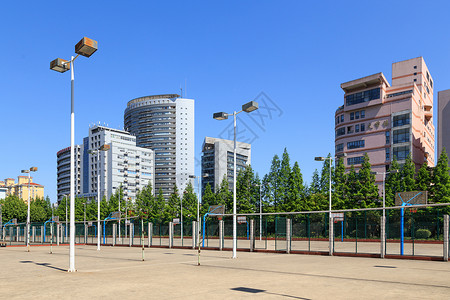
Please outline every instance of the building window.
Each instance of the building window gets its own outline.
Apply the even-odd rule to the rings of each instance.
[[[386,161],[390,161],[390,148],[385,148],[385,153],[386,151],[385,157]]]
[[[355,157],[347,158],[347,164],[349,165],[353,165],[360,164],[364,161],[364,157],[362,156],[358,157]]]
[[[357,111],[355,113],[355,119],[359,119],[360,113],[361,112]]]
[[[336,116],[335,125],[339,124],[339,117],[337,117]]]
[[[350,115],[350,120],[354,120],[354,112],[351,112]]]
[[[353,131],[352,126],[348,126],[347,129],[347,134],[352,133],[353,133]]]
[[[416,80],[418,79],[414,79],[414,82],[418,81]]]
[[[361,141],[356,141],[348,142],[347,145],[347,149],[352,149],[363,148],[365,145],[365,141],[363,140],[359,140]]]
[[[360,114],[361,116],[361,118],[365,118],[365,110],[361,110]]]
[[[344,135],[345,135],[345,127],[343,127],[336,130],[336,137],[338,137]]]
[[[348,106],[361,103],[367,102],[375,99],[379,99],[380,97],[380,88],[377,88],[369,90],[345,96],[346,101],[346,105]]]
[[[414,75],[417,75],[416,71],[415,73],[414,71]]]
[[[386,144],[390,144],[390,131],[386,131],[385,134],[386,140]]]
[[[393,127],[396,127],[410,124],[410,118],[409,114],[405,114],[401,115],[398,115],[393,117]]]
[[[361,128],[361,132],[364,132],[365,130],[365,125],[363,122],[360,126]]]
[[[338,152],[342,152],[343,150],[343,143],[339,144],[337,144],[335,148],[335,151]]]
[[[355,132],[359,132],[359,124],[358,124],[356,125],[355,126]]]
[[[406,129],[394,130],[393,133],[393,144],[408,142],[410,141],[410,137],[409,128],[404,128]]]
[[[344,115],[341,115],[341,122],[344,122]]]
[[[417,69],[417,66],[414,66],[414,69]]]
[[[405,160],[407,157],[410,151],[409,146],[405,146],[401,147],[394,147],[393,154],[396,159],[400,161],[401,160]]]

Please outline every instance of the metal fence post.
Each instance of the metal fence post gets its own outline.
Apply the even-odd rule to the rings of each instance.
[[[129,227],[129,247],[131,247],[133,245],[134,241],[134,224],[130,222]]]
[[[250,251],[253,252],[255,247],[255,240],[254,236],[255,238],[254,225],[254,221],[252,218],[250,221]]]
[[[286,219],[286,253],[290,254],[290,250],[291,242],[290,244],[291,238],[291,228],[290,223],[291,225],[291,219]]]
[[[380,253],[380,257],[383,258],[385,257],[385,243],[386,239],[385,228],[385,222],[386,218],[382,216],[380,218]]]
[[[112,246],[115,246],[116,240],[116,225],[117,224],[113,223],[113,229],[112,227],[113,232],[112,241]]]
[[[60,240],[60,233],[59,235],[60,231],[60,224],[57,224],[56,231],[56,235],[57,239],[56,243],[57,241],[57,246],[59,246]]]
[[[153,223],[151,222],[149,222],[148,225],[148,247],[151,247],[152,245],[153,228]]]
[[[41,243],[45,242],[44,241],[44,226],[41,226]]]
[[[19,242],[20,238],[19,233],[20,235],[20,226],[16,226],[16,241]]]
[[[172,248],[173,246],[173,222],[169,222],[169,248]]]
[[[219,220],[219,250],[221,251],[223,250],[224,234],[224,228],[223,224],[224,222],[223,220]]]
[[[329,220],[329,255],[332,256],[333,256],[334,248],[333,250],[334,238],[334,221],[332,217],[330,217]]]
[[[449,215],[444,215],[444,228],[443,247],[443,253],[444,261],[448,261],[449,251]]]
[[[35,238],[36,230],[35,226],[32,226],[32,239],[31,237],[32,242],[35,242]]]
[[[193,221],[192,224],[192,249],[195,249],[196,241],[196,221]]]

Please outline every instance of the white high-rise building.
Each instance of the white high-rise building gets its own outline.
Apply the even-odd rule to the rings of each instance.
[[[94,126],[89,129],[88,143],[90,151],[97,150],[103,145],[110,145],[109,151],[99,151],[98,155],[100,164],[100,168],[98,170],[97,155],[91,154],[87,156],[89,160],[88,185],[89,194],[97,194],[97,174],[100,173],[100,193],[101,197],[105,196],[108,200],[122,184],[124,196],[132,200],[135,200],[137,193],[150,183],[154,186],[154,154],[152,150],[139,147],[136,146],[136,138],[125,131],[99,126]]]
[[[184,190],[189,180],[189,175],[194,175],[194,100],[182,98],[178,95],[174,94],[141,97],[134,99],[128,102],[124,115],[124,124],[125,130],[136,136],[136,140],[137,146],[154,150],[155,156],[155,194],[161,189],[165,198],[169,198],[176,183],[180,191]]]
[[[57,152],[57,197],[58,203],[66,196],[70,194],[70,156],[71,148],[67,147]],[[75,161],[75,175],[74,179],[75,189],[75,194],[79,194],[82,192],[81,175],[82,149],[79,145],[75,145],[74,151]]]

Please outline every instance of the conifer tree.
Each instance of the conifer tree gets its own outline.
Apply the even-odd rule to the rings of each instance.
[[[189,220],[193,220],[196,219],[197,213],[197,196],[194,192],[193,187],[191,181],[189,181],[183,193],[183,217],[185,221]]]
[[[329,194],[330,174],[330,167],[331,169],[331,178],[333,178],[333,173],[334,171],[330,163],[331,163],[331,154],[328,154],[327,159],[324,160],[320,178],[320,189],[323,194]]]
[[[346,178],[344,160],[340,157],[337,161],[333,178],[333,183],[334,191],[332,196],[333,208],[336,209],[344,209],[346,206],[347,197],[346,196]]]
[[[181,207],[181,201],[178,188],[176,184],[174,184],[173,191],[167,203],[165,211],[165,219],[170,220],[176,217],[180,218],[181,214],[180,215]]]
[[[358,193],[361,187],[358,179],[358,175],[355,170],[354,165],[352,165],[349,172],[347,174],[347,183],[345,187],[345,193],[347,197],[348,200],[344,203],[344,208],[347,209],[351,209],[358,208],[359,206],[358,197]]]
[[[417,174],[415,190],[420,191],[426,191],[430,192],[430,190],[431,176],[427,166],[427,163],[423,163]]]
[[[395,156],[394,157],[394,158],[389,169],[390,175],[389,173],[386,177],[385,185],[386,201],[386,206],[393,206],[395,201],[395,193],[402,191],[401,190],[401,178],[400,169],[399,165]]]
[[[288,200],[288,194],[290,189],[289,182],[290,174],[291,176],[290,158],[286,148],[285,147],[283,154],[282,153],[282,158],[278,175],[279,189],[279,201],[280,211],[286,211],[286,208]]]
[[[295,162],[289,177],[289,187],[287,196],[288,200],[285,207],[285,211],[301,211],[304,209],[305,195],[305,188],[303,183],[303,179],[302,174],[298,162]]]
[[[360,169],[358,173],[358,180],[360,189],[356,192],[354,196],[358,201],[359,207],[364,208],[371,207],[375,207],[375,203],[379,196],[378,193],[378,188],[375,183],[375,175],[371,173],[371,165],[369,161],[369,156],[365,152],[363,161]]]
[[[415,165],[411,157],[411,153],[409,153],[403,166],[401,170],[400,177],[401,177],[400,186],[400,191],[405,192],[410,191],[414,191],[416,185],[415,180]]]
[[[450,202],[450,178],[448,160],[448,156],[444,147],[436,165],[433,171],[432,182],[432,195],[434,203],[445,203]]]
[[[270,171],[267,175],[267,188],[269,192],[271,203],[272,201],[274,208],[273,206],[274,211],[280,211],[280,207],[281,199],[282,197],[280,188],[281,184],[280,177],[280,173],[281,163],[279,159],[278,155],[275,155],[272,160]]]
[[[210,206],[213,205],[217,205],[216,195],[212,192],[212,190],[210,185],[209,182],[206,186],[202,195],[201,204],[201,213],[200,213],[203,217],[203,215],[208,212]]]
[[[254,199],[254,195],[253,190],[255,189],[254,182],[254,174],[251,166],[247,166],[245,169],[240,171],[237,176],[237,185],[236,189],[237,193],[237,213],[251,213],[255,212],[255,207],[256,199]]]
[[[233,209],[233,194],[230,190],[230,185],[227,179],[226,175],[224,175],[224,177],[220,185],[216,190],[217,190],[216,197],[216,203],[219,205],[225,205],[225,209],[226,213],[232,213]]]

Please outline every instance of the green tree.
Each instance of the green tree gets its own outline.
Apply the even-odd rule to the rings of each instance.
[[[149,203],[149,219],[153,221],[161,222],[163,221],[166,202],[163,195],[162,189],[160,188],[156,197],[151,199]]]
[[[329,193],[330,175],[330,167],[331,169],[331,178],[333,178],[333,171],[334,171],[331,165],[331,154],[328,154],[327,159],[324,160],[320,178],[320,189],[323,194],[327,194]]]
[[[14,195],[8,195],[3,201],[2,212],[3,222],[5,223],[10,220],[14,218],[16,218],[18,222],[25,222],[27,217],[27,204],[21,199]]]
[[[200,211],[201,216],[202,216],[208,212],[210,206],[213,205],[217,205],[217,201],[216,196],[212,191],[210,184],[208,183],[205,188],[202,195],[201,204],[201,213]]]
[[[282,157],[278,174],[278,193],[279,211],[286,211],[286,207],[288,206],[290,185],[291,168],[290,165],[290,158],[286,148],[285,147]]]
[[[432,182],[432,195],[434,203],[445,203],[450,202],[450,178],[448,160],[448,156],[444,147],[436,165],[433,171]]]
[[[427,164],[428,163],[423,163],[417,174],[415,190],[420,191],[430,191],[431,179],[431,175],[428,169]]]
[[[281,163],[279,159],[278,155],[274,155],[269,173],[268,173],[265,181],[266,189],[265,188],[266,193],[265,195],[269,200],[269,201],[273,206],[273,211],[280,212],[280,207],[282,196],[283,196],[280,189],[281,184],[280,180],[281,176],[280,175]]]
[[[30,202],[30,221],[33,222],[41,222],[46,221],[47,214],[46,209],[46,203],[44,199],[39,197],[36,197],[35,199]]]
[[[392,206],[394,205],[395,197],[395,193],[402,191],[401,190],[401,179],[400,168],[398,163],[396,159],[396,157],[394,157],[394,158],[389,169],[390,175],[389,173],[386,177],[385,185],[386,201],[386,206]]]
[[[242,213],[251,213],[255,212],[255,206],[257,201],[255,197],[258,193],[255,193],[256,187],[254,174],[251,166],[246,166],[246,168],[238,173],[237,178],[237,183],[236,187],[237,197],[236,204],[237,208],[237,212]]]
[[[301,171],[298,162],[295,162],[291,172],[289,176],[289,183],[288,187],[289,187],[287,194],[287,198],[288,200],[285,206],[285,211],[301,211],[304,209],[305,193],[305,187],[303,183],[303,179]]]
[[[415,165],[411,158],[411,153],[409,153],[403,166],[401,170],[400,177],[401,175],[400,187],[400,191],[404,192],[409,191],[414,191],[415,187],[416,187],[415,176]]]
[[[375,175],[371,173],[371,165],[369,161],[369,157],[367,153],[365,153],[361,167],[358,173],[358,180],[360,189],[354,194],[358,203],[360,208],[375,207],[376,205],[376,199],[377,201],[379,196],[378,192],[378,188],[375,182]]]
[[[346,185],[347,177],[345,173],[345,167],[343,159],[339,158],[337,161],[333,178],[333,183],[334,191],[332,197],[333,209],[344,209],[344,207],[347,207],[346,202],[347,202],[346,191]]]
[[[166,214],[166,219],[170,220],[176,217],[180,217],[181,216],[180,212],[181,208],[181,200],[179,194],[178,189],[176,184],[174,184],[173,191],[167,203],[165,212]]]
[[[347,182],[345,188],[345,192],[347,199],[347,200],[344,204],[344,209],[351,209],[358,208],[359,206],[358,199],[357,195],[361,187],[358,179],[358,175],[355,170],[354,165],[351,165],[351,167],[346,177],[347,177]]]
[[[193,187],[191,181],[189,181],[183,193],[182,200],[183,198],[183,216],[184,222],[196,219],[197,213],[197,196],[194,192]]]
[[[233,207],[233,196],[232,192],[230,192],[229,188],[229,184],[225,175],[219,187],[216,188],[217,193],[216,194],[216,201],[218,205],[225,205],[226,212],[228,213],[232,213]]]
[[[150,214],[151,207],[154,202],[154,198],[152,184],[150,181],[141,191],[137,194],[135,204],[136,210],[138,211],[139,215],[148,218]],[[122,208],[122,203],[121,205],[121,210]]]

